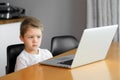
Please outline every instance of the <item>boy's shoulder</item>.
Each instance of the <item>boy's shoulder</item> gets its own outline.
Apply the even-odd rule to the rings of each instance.
[[[47,49],[43,49],[39,48],[39,52],[43,52],[42,53],[47,55],[48,54],[53,54]]]
[[[39,48],[40,50],[39,49],[40,54],[41,54],[47,58],[48,58],[48,59],[53,57],[51,52],[47,49],[43,49]]]
[[[17,56],[20,57],[24,57],[25,55],[25,51],[24,50]]]
[[[50,51],[47,49],[39,48],[40,51]]]

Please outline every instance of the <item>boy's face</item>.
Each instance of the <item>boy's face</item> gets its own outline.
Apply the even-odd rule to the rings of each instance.
[[[29,52],[33,52],[37,50],[38,50],[39,46],[40,48],[42,37],[42,31],[40,29],[34,28],[28,28],[25,34],[23,35],[25,36],[20,36],[21,41],[23,41],[25,45],[25,50]]]

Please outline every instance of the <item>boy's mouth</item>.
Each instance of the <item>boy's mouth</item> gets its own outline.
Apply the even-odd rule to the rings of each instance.
[[[38,45],[33,45],[33,47],[38,47]]]

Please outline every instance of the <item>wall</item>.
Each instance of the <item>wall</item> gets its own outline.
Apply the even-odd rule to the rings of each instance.
[[[34,16],[40,19],[44,25],[45,26],[43,41],[42,47],[45,48],[51,49],[50,48],[50,43],[51,37],[55,36],[56,35],[62,35],[69,34],[73,35],[79,39],[81,35],[81,31],[85,28],[86,21],[85,23],[86,15],[86,0],[2,0],[8,2],[9,2],[13,5],[21,7],[26,9],[26,15],[30,16]]]
[[[20,43],[22,42],[19,40],[19,31],[20,21],[19,23],[17,22],[18,23],[6,24],[0,25],[0,76],[4,75],[5,73],[5,68],[7,59],[6,56],[6,49],[8,45]]]
[[[78,39],[80,39],[82,32],[86,25],[86,0],[1,0],[0,2],[11,2],[9,3],[15,6],[21,7],[26,9],[26,15],[31,16],[37,17],[37,18],[41,20],[41,21],[44,25],[45,31],[44,29],[43,37],[42,48],[46,48],[50,50],[50,45],[51,39],[53,36],[60,35],[72,35],[76,37]],[[0,64],[1,66],[1,62]]]

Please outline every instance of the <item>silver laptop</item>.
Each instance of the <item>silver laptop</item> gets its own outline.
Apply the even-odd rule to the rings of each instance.
[[[64,56],[57,58],[53,58],[39,63],[42,64],[56,66],[70,68],[74,68],[80,66],[94,62],[105,59],[105,58],[107,54],[112,41],[117,29],[118,25],[109,25],[111,26],[106,26],[94,28],[85,29],[81,38],[79,45],[75,54],[67,55],[68,56]]]

